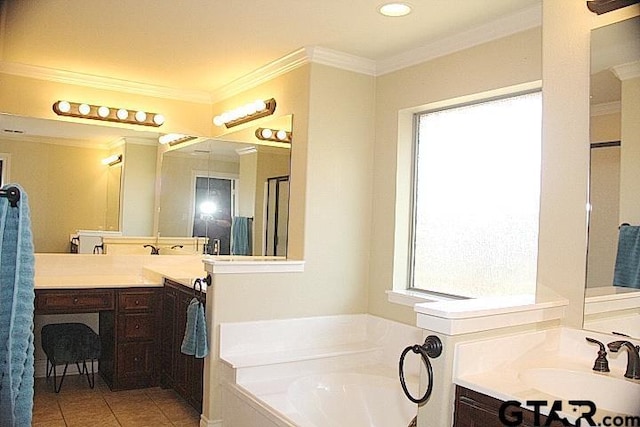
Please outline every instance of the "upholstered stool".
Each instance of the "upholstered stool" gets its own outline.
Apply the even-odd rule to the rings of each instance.
[[[93,365],[93,361],[100,358],[101,350],[100,338],[91,328],[84,324],[80,323],[62,323],[60,324],[50,324],[43,326],[41,331],[42,345],[44,351],[47,357],[46,377],[48,379],[53,371],[54,385],[54,390],[57,394],[60,391],[69,363],[75,363],[80,374],[85,374],[90,387],[93,388],[95,383],[95,378]],[[57,384],[57,378],[56,365],[66,364],[59,384]],[[89,377],[89,372],[85,362],[91,359],[91,377]],[[82,362],[82,371],[80,368],[80,362]]]

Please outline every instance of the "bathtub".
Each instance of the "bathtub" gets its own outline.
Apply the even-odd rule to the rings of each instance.
[[[288,388],[287,398],[305,423],[300,427],[373,427],[408,426],[416,414],[416,405],[410,402],[403,394],[397,379],[382,376],[352,373],[330,373],[304,377],[294,381]]]
[[[414,327],[363,314],[229,324],[220,324],[220,356],[223,368],[221,373],[223,418],[224,426],[237,427],[255,426],[266,427],[406,427],[417,414],[417,407],[404,396],[398,377],[398,359],[404,347],[423,341],[422,331]],[[414,396],[418,395],[419,357],[407,357],[405,364],[405,377],[409,389]],[[248,351],[252,348],[260,349],[259,353]]]

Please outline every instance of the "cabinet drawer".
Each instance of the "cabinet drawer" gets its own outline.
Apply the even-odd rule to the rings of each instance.
[[[156,291],[150,290],[152,291],[120,291],[118,295],[118,305],[119,311],[149,311],[154,309],[156,302]]]
[[[82,290],[74,291],[66,290],[62,291],[37,290],[36,295],[35,310],[39,313],[74,312],[91,312],[114,309],[114,295],[113,291]]]
[[[154,344],[145,342],[143,343],[137,343],[126,343],[118,345],[117,356],[117,361],[119,376],[123,378],[130,377],[138,377],[142,376],[147,377],[151,377],[153,371],[154,349]]]
[[[143,313],[141,314],[127,314],[118,316],[118,336],[124,340],[140,340],[145,339],[150,340],[154,339],[154,327],[155,319],[154,314],[148,313]]]

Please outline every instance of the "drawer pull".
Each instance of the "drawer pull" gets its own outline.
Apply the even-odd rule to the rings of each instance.
[[[73,302],[73,304],[77,304],[79,300],[78,299],[77,297],[74,297]]]
[[[137,363],[138,362],[139,362],[140,359],[138,357],[134,357],[133,361]]]
[[[139,329],[140,328],[139,324],[136,324],[135,327],[135,329]]]
[[[135,305],[139,305],[139,303],[140,305],[139,300],[135,300]]]

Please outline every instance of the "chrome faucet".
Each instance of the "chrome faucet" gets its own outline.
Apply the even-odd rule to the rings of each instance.
[[[159,255],[159,249],[153,245],[147,244],[142,247],[147,248],[151,248],[151,255]]]
[[[635,346],[630,342],[621,340],[608,343],[609,350],[613,352],[617,352],[623,347],[627,348],[628,359],[628,363],[626,371],[624,375],[627,378],[636,379],[640,379],[640,346]]]

